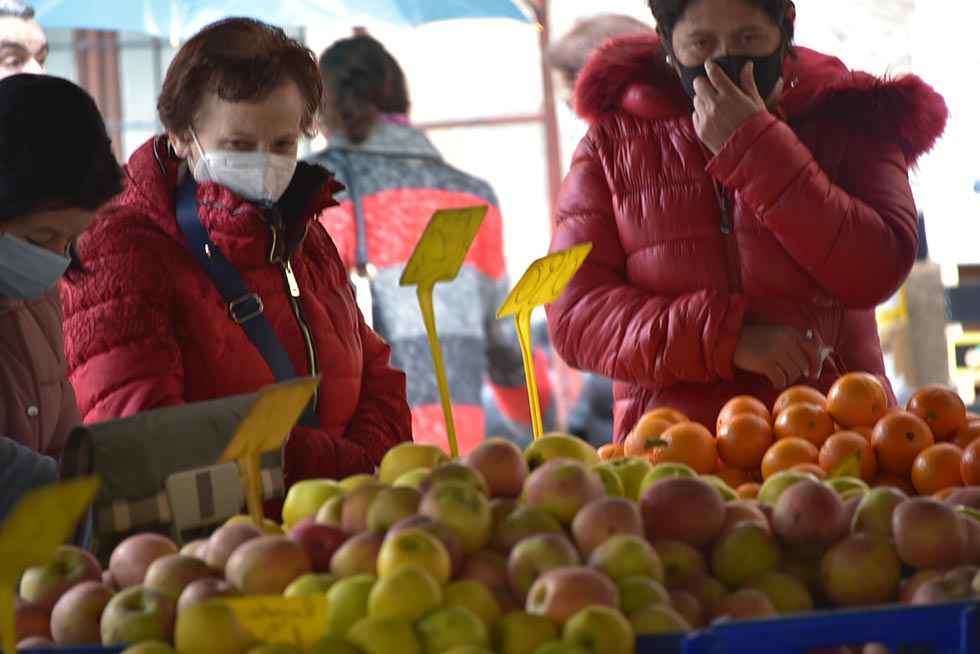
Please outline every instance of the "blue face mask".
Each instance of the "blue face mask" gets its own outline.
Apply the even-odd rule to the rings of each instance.
[[[17,300],[27,300],[40,297],[54,287],[70,265],[70,259],[66,256],[61,256],[9,234],[2,234],[0,238],[0,297]]]

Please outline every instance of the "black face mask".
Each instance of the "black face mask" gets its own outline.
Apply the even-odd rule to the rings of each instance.
[[[773,54],[762,57],[755,57],[743,55],[728,55],[712,59],[740,89],[741,87],[741,71],[746,64],[751,61],[754,65],[754,76],[756,85],[762,98],[766,100],[770,96],[782,74],[784,53],[780,46]],[[682,85],[691,99],[695,96],[694,81],[698,77],[707,75],[704,65],[689,67],[684,66],[676,62]]]

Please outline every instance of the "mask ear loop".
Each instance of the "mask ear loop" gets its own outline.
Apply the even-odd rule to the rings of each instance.
[[[215,177],[209,163],[204,150],[199,140],[193,127],[188,127],[194,143],[199,151],[200,161],[202,161],[207,171],[209,179],[213,181]]]

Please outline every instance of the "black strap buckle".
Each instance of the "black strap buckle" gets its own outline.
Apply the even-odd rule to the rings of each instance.
[[[237,324],[242,324],[251,320],[261,315],[264,311],[264,305],[259,295],[255,293],[250,293],[231,302],[228,306],[230,316]]]

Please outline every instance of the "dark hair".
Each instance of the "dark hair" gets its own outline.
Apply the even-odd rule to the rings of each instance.
[[[121,191],[123,178],[101,115],[94,101],[85,91],[69,81],[51,76],[19,74],[0,80],[0,222],[12,220],[43,208],[75,208],[96,210]]]
[[[228,18],[205,27],[182,46],[169,66],[157,105],[161,122],[167,130],[182,135],[190,128],[208,93],[214,93],[227,102],[260,101],[287,80],[295,81],[304,99],[305,109],[302,125],[303,131],[310,136],[314,133],[322,88],[314,53],[280,29],[255,20],[244,18]]]
[[[16,0],[0,0],[0,17],[13,17],[28,20],[35,17],[35,10],[30,4]]]
[[[648,4],[657,24],[657,30],[664,39],[665,47],[669,50],[674,29],[693,0],[648,0]],[[790,0],[740,0],[756,7],[764,12],[782,31],[785,45],[791,50],[795,30],[794,13],[791,9],[795,6]]]
[[[340,130],[354,143],[364,142],[379,114],[406,114],[409,110],[410,102],[406,78],[400,65],[381,43],[369,36],[361,35],[336,42],[324,51],[320,58],[319,65],[324,87],[324,94],[321,118],[327,127]]]
[[[617,14],[601,14],[577,22],[571,31],[549,47],[546,55],[547,63],[567,77],[571,83],[575,80],[593,52],[607,40],[626,34],[653,31],[651,26],[629,16]]]

